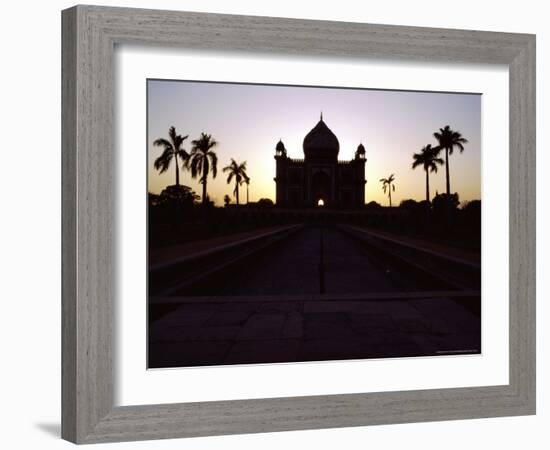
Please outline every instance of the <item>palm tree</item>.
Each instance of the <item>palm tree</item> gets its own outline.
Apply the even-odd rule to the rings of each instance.
[[[439,150],[438,147],[434,148],[429,144],[422,148],[420,153],[414,153],[413,156],[414,161],[412,165],[412,170],[419,166],[422,166],[426,173],[426,200],[429,205],[430,201],[429,176],[429,172],[437,172],[437,164],[442,165],[444,161],[438,157]]]
[[[188,135],[184,136],[177,134],[174,126],[169,127],[169,139],[159,138],[154,141],[152,145],[165,148],[163,152],[154,162],[154,168],[162,173],[168,170],[168,169],[173,158],[175,162],[176,172],[176,185],[179,186],[179,170],[178,157],[182,159],[182,163],[188,160],[189,155],[181,146],[184,140],[188,139]]]
[[[202,204],[207,205],[207,179],[211,168],[213,178],[217,177],[217,156],[215,152],[210,150],[218,144],[216,140],[213,140],[211,134],[201,133],[200,138],[192,141],[192,149],[186,164],[191,170],[192,177],[195,178],[200,174],[200,182],[202,185]]]
[[[388,190],[389,200],[389,206],[392,207],[392,203],[391,194],[392,190],[395,191],[395,187],[394,182],[395,178],[394,174],[392,174],[387,178],[383,178],[379,180],[382,184],[384,193],[386,193],[386,190]]]
[[[440,128],[439,132],[435,132],[433,135],[437,140],[439,144],[439,150],[444,149],[445,151],[446,184],[446,192],[448,197],[450,194],[450,185],[449,160],[449,155],[452,155],[454,148],[457,146],[462,154],[464,148],[464,144],[468,142],[461,134],[460,132],[452,130],[448,124],[444,128]]]
[[[231,162],[228,166],[223,168],[223,172],[228,172],[227,183],[229,184],[235,177],[235,188],[233,192],[235,196],[236,200],[236,204],[239,205],[239,185],[243,183],[248,177],[246,173],[246,161],[239,164],[232,157]]]

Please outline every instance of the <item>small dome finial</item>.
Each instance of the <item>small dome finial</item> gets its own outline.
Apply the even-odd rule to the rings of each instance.
[[[366,153],[364,145],[360,142],[355,153],[355,158],[358,159],[365,159],[365,155]]]
[[[277,153],[281,155],[286,155],[286,149],[283,142],[282,143],[282,139],[280,139],[275,148]]]

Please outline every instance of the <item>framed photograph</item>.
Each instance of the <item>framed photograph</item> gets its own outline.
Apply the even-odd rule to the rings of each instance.
[[[534,35],[87,6],[76,6],[63,12],[63,304],[62,436],[77,443],[168,438],[535,414],[535,39]]]

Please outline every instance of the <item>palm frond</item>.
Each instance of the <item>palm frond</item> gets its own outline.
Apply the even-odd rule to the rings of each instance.
[[[169,167],[174,154],[172,149],[170,148],[165,148],[163,152],[154,162],[154,168],[160,172],[161,174],[165,172]]]
[[[202,155],[199,153],[194,153],[190,158],[190,162],[188,165],[191,171],[191,174],[192,178],[196,178],[198,175],[202,170]]]
[[[172,143],[167,140],[163,138],[157,138],[153,143],[154,146],[158,146],[168,148],[173,148]]]
[[[177,152],[176,151],[177,155],[182,161],[185,164],[187,160],[188,160],[190,155],[189,154],[186,150],[180,148]]]
[[[206,153],[213,147],[217,145],[217,141],[213,140],[211,135],[203,132],[201,132],[199,139],[194,140],[193,139],[192,144],[194,148],[198,148],[200,150],[204,153]]]
[[[208,156],[210,159],[212,166],[212,174],[213,178],[216,178],[217,174],[217,167],[218,161],[217,154],[214,152],[210,151],[209,153],[208,151]]]
[[[424,164],[424,156],[420,154],[414,154],[413,157],[414,160],[412,164],[412,169],[414,169],[419,166]]]
[[[463,144],[467,143],[469,141],[458,131],[452,130],[448,124],[444,128],[440,128],[440,132],[434,133],[434,137],[438,140],[439,146],[437,149],[437,154],[442,150],[440,149],[445,149],[449,155],[452,155],[455,147],[459,148],[460,152],[463,152],[464,148]]]
[[[179,135],[176,137],[175,144],[176,148],[179,150],[184,141],[188,138],[188,135],[184,136]]]
[[[230,164],[223,168],[223,172],[229,173],[227,180],[228,184],[234,177],[237,185],[242,183],[243,178],[247,178],[246,169],[246,161],[239,164],[232,157]],[[210,157],[213,159],[213,164],[217,164],[217,157],[214,152],[209,152]],[[213,171],[214,173],[214,166]]]
[[[428,144],[421,149],[420,153],[413,153],[413,159],[414,161],[412,165],[412,169],[422,166],[425,171],[431,170],[433,172],[437,172],[437,168],[436,164],[442,164],[443,162],[442,158],[438,158],[438,154],[442,147],[432,147],[431,144]]]
[[[169,133],[168,133],[171,140],[174,144],[177,140],[177,135],[176,130],[174,126],[171,126],[169,129]]]

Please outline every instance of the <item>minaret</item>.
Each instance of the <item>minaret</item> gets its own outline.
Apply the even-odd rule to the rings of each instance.
[[[287,151],[281,139],[280,139],[275,148],[276,152],[274,157],[276,161],[276,175],[274,179],[276,183],[276,205],[280,206],[284,206],[286,202],[286,198],[285,194],[287,187]]]
[[[366,151],[364,146],[361,141],[357,148],[353,162],[355,164],[356,176],[356,181],[357,179],[355,198],[357,201],[356,207],[363,207],[365,203],[365,183],[366,185],[365,174]]]
[[[356,160],[361,159],[366,160],[366,156],[365,158],[366,153],[364,145],[363,145],[361,141],[360,143],[356,150],[355,154],[355,158]]]

